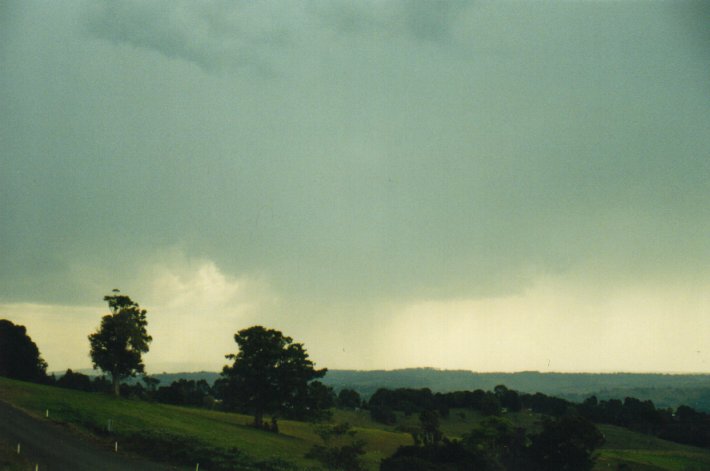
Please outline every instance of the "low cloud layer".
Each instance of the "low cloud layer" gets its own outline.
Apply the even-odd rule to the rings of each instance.
[[[305,46],[314,39],[326,40],[328,35],[379,35],[383,37],[403,36],[423,41],[439,41],[449,39],[452,25],[460,11],[471,6],[462,1],[432,4],[407,0],[388,2],[264,2],[256,3],[244,1],[230,2],[215,0],[202,2],[180,1],[143,2],[131,0],[101,1],[92,4],[83,19],[87,30],[96,37],[122,44],[155,51],[171,59],[183,60],[195,64],[208,72],[221,72],[242,67],[252,67],[262,71],[271,70],[280,55],[292,53],[294,47]]]

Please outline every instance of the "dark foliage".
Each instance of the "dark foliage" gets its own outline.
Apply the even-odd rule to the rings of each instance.
[[[57,380],[56,379],[55,385],[59,387],[89,392],[94,391],[94,386],[90,377],[81,373],[74,372],[69,368],[64,375]]]
[[[710,448],[710,414],[697,411],[687,406],[679,406],[674,415],[671,410],[657,409],[651,401],[641,401],[635,398],[628,397],[623,401],[616,399],[598,401],[594,395],[586,399],[578,408],[580,414],[595,422],[611,424],[631,429],[642,433],[655,435],[662,439],[695,446]]]
[[[365,453],[365,441],[354,438],[356,433],[347,422],[333,425],[325,425],[317,426],[315,431],[323,441],[323,445],[314,445],[305,456],[317,460],[329,470],[338,471],[360,471],[364,468],[361,458]]]
[[[487,416],[497,416],[501,415],[502,411],[502,407],[499,398],[494,394],[490,393],[486,393],[482,399],[480,405],[480,411],[482,415]]]
[[[543,430],[538,434],[531,437],[531,444],[529,448],[529,455],[532,464],[536,465],[536,469],[554,471],[579,471],[590,470],[594,466],[593,451],[604,443],[604,437],[593,424],[581,416],[568,416],[560,418],[544,420]]]
[[[480,466],[484,469],[522,469],[529,464],[527,446],[529,440],[523,428],[515,427],[508,419],[492,416],[485,419],[464,436],[463,442],[467,448],[476,454],[485,466]]]
[[[263,417],[265,413],[300,419],[317,418],[321,412],[320,407],[328,400],[324,387],[310,385],[312,381],[325,375],[326,369],[316,370],[302,344],[297,343],[277,330],[267,329],[259,325],[239,331],[234,337],[239,349],[237,354],[226,355],[235,362],[223,368],[223,379],[217,386],[226,408],[254,414],[254,426],[263,427]]]
[[[387,424],[392,424],[396,422],[395,410],[401,412],[408,416],[415,413],[419,414],[425,411],[436,410],[443,417],[447,417],[449,413],[449,406],[446,400],[446,395],[432,394],[431,390],[427,388],[421,389],[402,388],[393,390],[382,388],[376,391],[370,398],[368,405],[372,419],[376,421]]]
[[[399,447],[391,457],[381,460],[380,471],[465,471],[485,469],[486,463],[484,457],[467,448],[459,441],[445,439],[440,446],[407,446]]]
[[[160,387],[151,395],[158,402],[166,403],[175,405],[196,406],[210,406],[213,402],[212,391],[208,383],[204,380],[197,381],[181,379],[172,383],[168,386]]]
[[[507,419],[491,416],[480,423],[461,441],[438,439],[415,440],[415,446],[400,447],[393,456],[382,461],[380,469],[385,471],[400,470],[534,470],[589,470],[594,464],[594,450],[603,443],[603,437],[592,423],[579,416],[545,419],[542,432],[535,435],[527,435],[523,429],[514,427]],[[431,420],[433,416],[421,414],[422,436],[426,436],[424,431],[433,425],[433,429],[439,431],[435,421]]]
[[[524,407],[535,412],[556,417],[560,417],[574,410],[574,405],[566,400],[555,397],[548,396],[541,393],[536,393],[532,395],[528,394],[522,394],[520,397],[521,402]]]
[[[502,408],[504,408],[508,411],[513,412],[519,412],[522,408],[522,402],[519,395],[516,391],[508,389],[505,385],[499,385],[494,388],[494,394],[498,399]]]
[[[38,348],[28,335],[24,326],[13,324],[10,320],[0,319],[0,376],[26,381],[39,382],[45,382],[47,364],[41,357]]]
[[[127,296],[119,294],[119,290],[113,290],[114,294],[105,296],[104,300],[108,303],[111,314],[103,316],[99,329],[88,337],[92,348],[90,352],[94,368],[98,368],[111,375],[114,394],[120,395],[120,384],[123,379],[145,372],[141,354],[148,352],[150,343],[152,339],[147,333],[146,311]]]
[[[300,407],[295,407],[294,411],[291,415],[295,417],[306,418],[312,420],[321,420],[330,418],[331,414],[330,409],[336,405],[336,396],[332,387],[328,386],[317,380],[308,383],[308,390],[306,398],[300,403]]]
[[[425,446],[437,446],[443,438],[443,435],[440,430],[439,414],[435,411],[429,410],[421,412],[419,418],[421,426],[421,431],[417,441],[421,442]]]
[[[379,405],[370,405],[369,409],[372,420],[388,425],[394,425],[397,421],[395,412],[387,406]]]
[[[338,393],[337,402],[338,407],[349,409],[353,409],[360,408],[362,401],[360,395],[357,391],[350,389],[344,388]]]

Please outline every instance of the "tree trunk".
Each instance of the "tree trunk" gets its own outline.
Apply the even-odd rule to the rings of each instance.
[[[259,428],[263,428],[263,411],[261,410],[257,410],[255,411],[254,420],[254,427]]]
[[[118,397],[120,396],[120,378],[117,374],[112,374],[112,379],[113,391],[115,396]]]

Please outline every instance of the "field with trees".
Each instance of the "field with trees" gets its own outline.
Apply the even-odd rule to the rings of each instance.
[[[3,399],[41,418],[50,410],[49,420],[67,424],[81,433],[90,434],[109,447],[116,438],[126,450],[187,465],[202,462],[200,469],[222,469],[208,465],[220,466],[224,463],[242,463],[236,469],[328,469],[317,461],[305,456],[313,447],[323,444],[318,427],[349,423],[357,438],[365,443],[361,469],[378,470],[381,460],[390,456],[401,446],[413,445],[412,431],[420,430],[421,424],[417,413],[395,412],[395,423],[386,424],[373,420],[368,409],[334,408],[330,419],[318,423],[286,420],[279,421],[280,433],[276,434],[254,428],[252,416],[191,407],[181,407],[125,398],[115,398],[108,394],[89,393],[0,378],[0,395]],[[701,470],[710,468],[710,450],[670,442],[612,425],[597,425],[605,440],[596,453],[598,457],[594,469]],[[440,432],[450,439],[461,439],[487,419],[481,412],[467,408],[456,408],[449,411],[448,417],[440,419]],[[536,431],[544,415],[528,411],[506,412],[503,417],[516,427]],[[2,451],[4,470],[24,469],[7,443]],[[108,420],[112,421],[112,432],[107,431]],[[621,464],[627,464],[629,468],[617,468]]]

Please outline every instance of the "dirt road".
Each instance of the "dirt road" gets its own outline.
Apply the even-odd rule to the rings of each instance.
[[[34,418],[0,400],[0,441],[7,442],[14,450],[19,442],[21,454],[32,463],[32,470],[36,464],[39,471],[165,471],[183,469],[137,459],[104,448],[99,444],[74,434],[60,425],[43,420]]]

